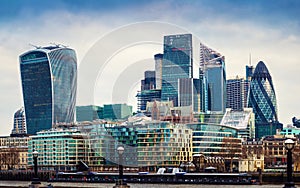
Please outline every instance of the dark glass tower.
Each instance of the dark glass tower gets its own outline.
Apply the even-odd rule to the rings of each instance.
[[[77,61],[75,51],[68,48],[57,46],[51,46],[36,49],[25,53],[20,56],[20,68],[22,84],[25,111],[27,128],[27,134],[36,134],[38,131],[52,128],[53,124],[62,122],[67,123],[74,122],[75,108],[77,85]]]
[[[165,101],[169,100],[173,102],[174,106],[178,106],[178,80],[182,78],[193,78],[193,64],[192,41],[192,34],[182,34],[178,35],[174,35],[164,36],[164,50],[162,66],[162,84],[161,99]]]
[[[277,109],[277,105],[275,91],[271,76],[267,68],[264,63],[265,62],[260,61],[257,65],[251,79],[249,95],[248,102],[248,107],[252,107],[255,114],[255,126],[256,132],[255,134],[257,138],[260,138],[267,135],[273,135],[276,133],[276,129],[280,127],[280,123],[278,123]]]

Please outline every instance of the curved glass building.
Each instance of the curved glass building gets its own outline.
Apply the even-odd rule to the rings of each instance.
[[[74,121],[77,84],[77,61],[75,51],[69,48],[58,46],[51,46],[36,49],[25,53],[20,56],[20,68],[22,84],[27,130],[27,134],[34,134],[39,131],[52,128],[52,124],[61,122],[70,123]]]
[[[260,138],[267,135],[274,135],[276,132],[276,126],[273,128],[274,122],[278,122],[277,109],[277,105],[275,91],[271,76],[264,62],[260,61],[257,65],[251,80],[249,93],[248,100],[248,107],[252,108],[255,115],[255,132],[256,138]]]

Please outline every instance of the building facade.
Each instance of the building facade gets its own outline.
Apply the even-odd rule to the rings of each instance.
[[[201,110],[201,108],[200,103],[201,105],[200,99],[201,101],[200,94],[200,81],[199,79],[189,78],[181,78],[183,79],[179,79],[179,83],[178,84],[179,88],[178,93],[178,100],[179,106],[183,107],[186,106],[190,106],[193,110],[195,112],[200,112]]]
[[[282,135],[285,135],[285,137],[296,137],[298,136],[299,138],[300,134],[300,128],[299,128],[292,126],[288,126],[284,128],[280,131],[281,136]]]
[[[244,78],[241,78],[237,77],[234,79],[228,79],[226,84],[227,84],[226,88],[227,92],[227,97],[226,108],[231,108],[232,110],[241,111],[246,107],[247,101],[247,96],[246,91],[245,91],[247,86],[245,83],[245,82]]]
[[[251,79],[253,75],[254,71],[254,67],[251,65],[246,65],[246,80],[252,81],[251,80]]]
[[[173,101],[174,106],[178,106],[178,79],[185,78],[193,78],[193,55],[192,38],[192,34],[182,34],[178,35],[172,35],[164,36],[164,51],[162,65],[162,100],[167,101]]]
[[[256,132],[255,134],[257,138],[262,138],[263,136],[272,135],[276,134],[276,129],[283,127],[278,124],[278,119],[277,104],[274,86],[273,83],[272,78],[264,62],[260,61],[257,65],[251,80],[250,87],[248,102],[248,107],[252,108],[255,115],[255,120]]]
[[[138,100],[138,109],[143,112],[145,112],[147,107],[147,103],[149,102],[160,101],[161,99],[161,90],[159,89],[154,89],[152,90],[145,90],[138,92],[137,96]]]
[[[179,124],[174,124],[169,122],[157,121],[153,121],[149,118],[140,114],[137,114],[129,119],[126,124],[113,123],[96,121],[88,123],[83,121],[80,125],[81,132],[82,132],[89,136],[90,144],[91,142],[90,148],[94,151],[96,156],[103,159],[97,166],[93,166],[93,169],[108,171],[112,171],[115,168],[119,158],[117,151],[118,146],[124,146],[123,161],[124,168],[135,169],[142,171],[157,171],[159,167],[177,167],[183,162],[187,162],[192,160],[191,150],[192,138],[191,129],[186,128],[185,125]]]
[[[284,143],[287,138],[281,135],[276,135],[272,136],[268,136],[263,139],[264,151],[265,168],[272,168],[275,166],[279,166],[286,165],[287,161],[286,157],[287,155],[287,150],[285,149],[285,145]]]
[[[218,124],[202,123],[191,123],[186,126],[192,130],[192,151],[193,155],[201,154],[206,156],[215,157],[222,157],[225,161],[225,165],[226,171],[233,171],[233,168],[237,170],[238,164],[238,160],[242,153],[242,142],[241,138],[237,138],[238,136],[238,132],[236,128],[226,126]]]
[[[261,141],[252,140],[254,141],[247,140],[249,141],[243,141],[242,146],[242,154],[241,158],[239,162],[239,172],[255,172],[260,170],[264,171],[264,148],[263,141],[259,140]]]
[[[161,89],[162,85],[162,68],[163,54],[156,54],[154,55],[155,65],[155,71],[156,85],[156,89]]]
[[[94,105],[89,105],[87,106],[76,106],[76,120],[77,122],[86,121],[91,121],[99,119],[103,119],[103,107],[98,106]]]
[[[227,108],[225,113],[220,124],[236,128],[238,131],[238,138],[242,138],[243,142],[244,141],[255,138],[255,116],[252,109],[250,108],[245,108],[241,111],[237,111]]]
[[[141,91],[145,90],[149,90],[156,89],[156,82],[155,71],[145,71],[144,74],[144,78],[145,79],[141,80]]]
[[[11,135],[23,135],[27,134],[27,129],[26,125],[25,112],[23,106],[22,108],[15,112],[14,117],[14,122],[13,129],[11,133]]]
[[[25,53],[20,56],[20,68],[22,84],[24,105],[26,118],[27,132],[29,134],[34,134],[39,131],[42,130],[50,129],[54,123],[58,123],[62,122],[66,123],[70,123],[74,122],[77,84],[77,61],[75,51],[69,48],[57,46],[50,46],[48,47],[38,48]]]
[[[208,90],[208,111],[216,111],[225,112],[226,104],[226,78],[225,61],[225,57],[223,56],[219,53],[209,48],[201,43],[200,46],[200,68],[203,73],[204,73],[207,80]]]
[[[192,138],[191,129],[189,129],[184,125],[174,124],[167,122],[153,121],[142,125],[138,129],[138,141],[137,139],[138,145],[137,150],[138,156],[138,160],[139,168],[145,171],[157,171],[159,167],[177,167],[183,162],[187,162],[192,160],[191,146],[192,142]]]
[[[117,145],[116,141],[113,137],[110,130],[117,126],[119,126],[119,124],[115,122],[109,122],[102,120],[94,120],[96,121],[88,122],[86,121],[82,122],[78,122],[78,127],[81,133],[83,133],[87,136],[90,150],[89,160],[88,164],[90,168],[90,170],[95,171],[108,171],[111,169],[111,165],[117,162],[115,157]]]
[[[27,161],[28,147],[28,143],[30,139],[29,137],[9,137],[5,136],[7,137],[0,137],[0,169],[3,170],[9,170],[16,169],[23,170],[27,169],[28,165]]]
[[[76,129],[49,129],[51,130],[37,132],[37,135],[30,136],[31,139],[28,144],[28,165],[33,167],[33,151],[38,151],[38,166],[40,170],[48,170],[71,171],[76,171],[78,163],[81,161],[85,163],[89,163],[89,156],[90,154],[87,136]]]
[[[152,102],[156,100],[159,101],[161,100],[161,91],[160,89],[156,89],[156,71],[145,71],[143,80],[141,80],[141,89],[136,96],[138,100],[138,110],[141,111],[145,111],[146,109],[147,102]],[[160,70],[157,71],[161,71],[161,68]]]
[[[103,113],[103,118],[107,120],[122,120],[127,119],[131,114],[132,116],[132,106],[125,104],[104,104]]]
[[[199,74],[200,90],[200,112],[205,113],[208,111],[208,86],[206,77],[204,72],[202,71],[204,70],[199,69]]]

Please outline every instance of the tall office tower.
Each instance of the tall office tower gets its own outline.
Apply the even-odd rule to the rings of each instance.
[[[154,55],[155,63],[155,71],[156,85],[156,89],[161,89],[162,85],[162,68],[163,54],[156,54]]]
[[[199,112],[201,111],[200,108],[200,81],[199,79],[187,78],[183,78],[179,79],[179,89],[178,96],[179,106],[191,106],[193,111],[195,112]]]
[[[66,123],[70,123],[74,122],[77,84],[77,62],[75,50],[57,45],[55,46],[51,46],[38,48],[25,53],[20,56],[20,68],[22,84],[27,130],[27,134],[36,134],[38,131],[52,128],[53,124],[62,122]]]
[[[252,77],[254,72],[254,67],[251,65],[246,65],[246,80],[251,80]]]
[[[226,87],[227,93],[227,97],[226,108],[230,108],[235,111],[242,111],[245,106],[246,108],[245,104],[247,104],[247,95],[245,95],[245,82],[244,78],[239,78],[238,76],[234,79],[228,79],[226,85],[227,83],[227,89]]]
[[[141,91],[138,92],[136,96],[138,100],[138,110],[141,111],[145,111],[146,109],[147,102],[160,101],[161,99],[161,90],[159,89],[155,89],[156,87],[156,72],[154,71],[145,71],[144,77],[146,77],[142,80],[141,81]]]
[[[178,80],[182,78],[193,78],[193,57],[192,38],[192,34],[181,34],[179,35],[174,35],[164,36],[164,52],[162,64],[162,88],[161,99],[165,101],[173,101],[174,106],[178,106]]]
[[[226,79],[225,62],[225,58],[219,53],[209,48],[201,43],[200,44],[200,67],[201,69],[204,73],[206,77],[208,86],[208,110],[210,111],[214,111],[225,112],[226,102]]]
[[[278,123],[277,109],[277,105],[275,91],[271,76],[264,62],[260,61],[257,65],[251,80],[250,87],[248,102],[248,106],[253,109],[254,114],[255,112],[255,134],[257,138],[260,138],[267,135],[275,135]],[[274,127],[274,123],[276,123],[275,125]]]
[[[246,65],[246,77],[244,90],[244,94],[246,99],[244,105],[246,108],[247,106],[249,94],[250,85],[251,79],[253,75],[254,71],[254,67],[251,65]],[[251,64],[251,59],[250,62]]]
[[[155,71],[145,71],[144,74],[144,80],[141,81],[141,91],[146,90],[154,89],[156,88],[156,84]]]
[[[203,112],[207,112],[208,110],[208,86],[206,77],[203,71],[204,70],[199,69],[199,73],[200,89],[200,111]]]
[[[25,117],[25,112],[23,107],[21,108],[15,112],[14,117],[14,124],[13,129],[11,135],[22,135],[27,134],[26,122]]]

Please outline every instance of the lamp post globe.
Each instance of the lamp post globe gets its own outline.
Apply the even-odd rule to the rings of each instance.
[[[288,139],[284,142],[285,144],[285,146],[287,150],[292,150],[294,147],[295,143],[292,139]]]
[[[37,161],[38,157],[38,153],[36,150],[32,152],[33,159],[34,171],[34,177],[30,186],[33,187],[37,187],[35,186],[41,184],[38,177],[38,165]]]
[[[295,188],[295,185],[293,181],[293,177],[292,172],[293,172],[292,165],[293,161],[292,160],[292,150],[294,147],[295,143],[292,139],[288,139],[283,143],[285,143],[285,147],[287,151],[287,180],[283,188]]]
[[[117,149],[119,155],[122,155],[124,152],[124,147],[123,146],[119,146]]]
[[[119,180],[121,180],[122,182],[123,176],[123,164],[122,166],[123,162],[123,158],[124,148],[123,146],[119,146],[117,149],[118,155],[119,153]]]
[[[38,156],[38,151],[33,151],[33,153],[32,153],[34,158],[37,158]]]
[[[123,146],[119,146],[118,148],[117,146],[117,150],[119,157],[119,177],[118,181],[117,181],[115,186],[112,188],[129,188],[130,186],[125,183],[127,182],[123,182],[123,156],[124,150],[125,150]]]

